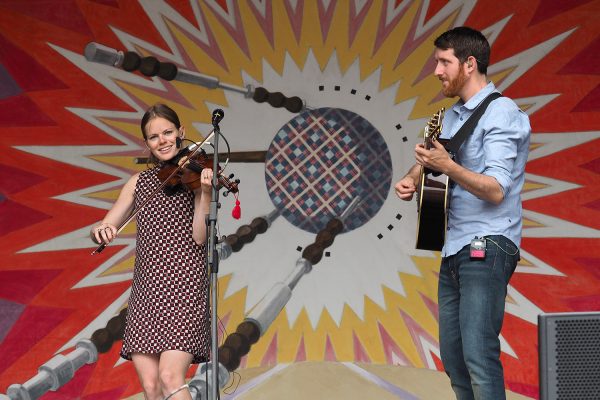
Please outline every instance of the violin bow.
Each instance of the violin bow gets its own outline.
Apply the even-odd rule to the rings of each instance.
[[[158,192],[162,190],[173,176],[184,167],[190,158],[194,156],[199,149],[215,134],[214,129],[206,138],[199,143],[197,142],[192,145],[188,146],[188,149],[193,146],[196,146],[193,151],[188,154],[179,164],[177,168],[162,182],[160,186],[155,189],[142,203],[138,208],[134,210],[131,214],[118,228],[115,237],[132,221],[141,210]],[[106,248],[108,244],[103,242],[90,254],[93,255],[102,252]]]

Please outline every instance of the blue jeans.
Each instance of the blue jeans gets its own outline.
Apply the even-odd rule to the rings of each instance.
[[[486,259],[474,260],[470,258],[470,245],[466,246],[456,254],[442,259],[438,287],[440,349],[442,362],[458,400],[505,400],[503,369],[500,360],[500,345],[499,336],[503,321],[507,285],[516,267],[519,257],[518,249],[513,242],[503,236],[486,236]]]

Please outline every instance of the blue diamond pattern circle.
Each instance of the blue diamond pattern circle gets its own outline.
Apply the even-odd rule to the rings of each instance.
[[[316,234],[324,228],[331,218],[343,218],[345,232],[356,229],[368,222],[379,210],[385,201],[391,187],[392,173],[391,157],[384,139],[377,129],[368,120],[353,112],[338,108],[321,108],[302,112],[287,123],[276,134],[267,152],[265,166],[265,176],[268,193],[274,205],[288,221],[299,228]]]

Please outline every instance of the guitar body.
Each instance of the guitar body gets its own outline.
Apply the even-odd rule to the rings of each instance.
[[[421,181],[418,191],[418,212],[417,235],[416,248],[424,250],[441,251],[444,243],[447,224],[447,218],[446,214],[447,206],[447,189],[449,182],[448,178],[444,175],[440,176],[441,180],[435,180],[431,178],[422,169],[421,174]]]
[[[420,174],[419,184],[417,188],[418,195],[417,199],[418,205],[417,239],[416,244],[416,249],[439,251],[443,248],[447,226],[447,216],[446,214],[448,197],[447,192],[449,181],[448,177],[444,175],[435,176],[432,172],[422,167]],[[443,108],[430,119],[425,128],[424,137],[424,144],[426,148],[430,148],[433,141],[438,140],[444,145],[447,141],[438,138],[441,132],[444,110]]]

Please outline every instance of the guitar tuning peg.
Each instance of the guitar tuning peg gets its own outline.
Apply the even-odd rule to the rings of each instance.
[[[234,175],[232,172],[229,176],[229,179],[231,179],[235,176]]]
[[[223,192],[223,196],[226,197],[228,196],[229,192],[228,190],[227,190]]]
[[[239,184],[240,183],[240,179],[236,179],[235,182],[235,183]]]

